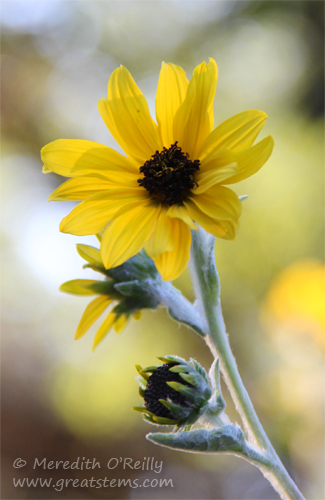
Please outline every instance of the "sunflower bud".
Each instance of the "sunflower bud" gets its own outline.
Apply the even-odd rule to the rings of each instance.
[[[175,425],[179,427],[190,425],[196,422],[208,407],[208,402],[212,394],[207,375],[205,371],[198,362],[190,358],[189,364],[181,358],[174,356],[166,356],[159,359],[165,363],[160,366],[152,366],[142,369],[139,365],[136,367],[140,376],[137,379],[140,386],[140,395],[144,400],[144,406],[140,407],[134,407],[133,409],[142,413],[144,419],[154,424],[167,425]]]

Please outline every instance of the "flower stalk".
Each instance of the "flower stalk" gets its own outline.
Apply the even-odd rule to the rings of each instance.
[[[193,284],[199,307],[206,321],[207,329],[205,339],[214,357],[219,358],[221,371],[230,393],[243,422],[250,444],[259,448],[259,452],[263,454],[269,461],[262,463],[255,463],[270,482],[283,500],[304,500],[303,496],[289,475],[275,451],[268,438],[258,418],[248,394],[245,388],[237,368],[236,362],[230,347],[221,310],[220,297],[220,282],[214,259],[214,238],[206,233],[202,228],[197,231],[192,231],[191,263],[190,268]]]

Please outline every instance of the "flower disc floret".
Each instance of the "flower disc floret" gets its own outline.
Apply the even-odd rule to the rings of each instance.
[[[176,382],[191,386],[180,377],[178,373],[174,373],[170,371],[171,365],[166,364],[166,363],[156,369],[149,378],[146,387],[144,397],[145,408],[159,417],[163,417],[172,419],[173,416],[169,409],[160,402],[160,399],[169,400],[173,403],[186,407],[190,407],[190,403],[186,399],[186,397],[169,386],[166,382]]]
[[[138,180],[139,185],[145,188],[149,194],[162,203],[170,206],[181,202],[185,199],[192,188],[197,184],[194,178],[195,172],[199,170],[200,160],[190,161],[188,154],[184,154],[181,148],[177,146],[177,141],[169,148],[164,147],[161,152],[158,151],[140,168],[140,172],[144,174],[144,177]]]

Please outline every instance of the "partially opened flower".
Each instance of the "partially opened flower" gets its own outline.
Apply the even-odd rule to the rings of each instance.
[[[145,308],[155,309],[159,304],[159,300],[155,294],[148,292],[141,286],[142,274],[146,280],[150,277],[154,278],[156,271],[152,262],[147,256],[141,253],[122,265],[111,270],[106,270],[102,262],[99,249],[88,245],[78,244],[77,249],[80,256],[87,262],[84,266],[104,275],[105,280],[78,279],[67,281],[61,285],[60,290],[67,293],[82,296],[96,296],[87,306],[78,325],[75,335],[75,340],[80,339],[104,312],[108,313],[98,330],[94,338],[93,349],[104,339],[112,327],[118,334],[122,331],[132,316],[136,319],[140,318],[141,310]]]
[[[191,243],[191,229],[197,229],[196,223],[215,236],[234,240],[241,211],[241,204],[236,194],[226,186],[241,181],[258,171],[271,155],[274,140],[270,136],[252,146],[266,119],[266,114],[257,110],[243,112],[227,120],[214,129],[213,102],[217,81],[217,65],[212,58],[208,64],[204,62],[196,67],[189,83],[182,68],[170,63],[162,63],[156,98],[156,122],[151,118],[146,100],[126,68],[122,66],[113,72],[108,83],[108,96],[99,101],[99,111],[110,132],[126,153],[126,157],[106,146],[86,140],[57,140],[41,149],[45,172],[52,171],[63,176],[72,177],[52,193],[49,200],[84,200],[61,221],[60,230],[77,235],[87,235],[102,232],[101,255],[105,268],[109,269],[121,264],[144,248],[165,280],[172,280],[179,276],[188,263]]]

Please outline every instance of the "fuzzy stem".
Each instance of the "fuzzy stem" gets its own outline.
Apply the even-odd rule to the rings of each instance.
[[[230,393],[243,422],[247,434],[252,445],[256,445],[269,460],[270,465],[260,464],[260,469],[283,500],[303,500],[304,498],[287,472],[271,444],[258,418],[248,394],[245,388],[237,368],[236,362],[230,347],[221,310],[220,299],[220,282],[215,263],[214,252],[214,237],[206,233],[202,228],[197,231],[192,231],[191,272],[194,289],[200,310],[206,320],[207,328],[205,339],[214,357],[219,358],[221,371]]]
[[[186,324],[188,327],[192,328],[195,332],[201,336],[204,336],[207,328],[204,318],[194,306],[182,295],[180,291],[173,287],[170,282],[161,281],[158,286],[155,286],[155,292],[158,294],[160,302],[166,307],[170,316],[175,320],[180,323]]]

